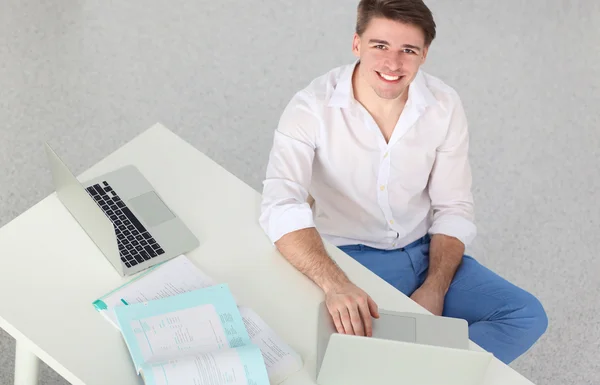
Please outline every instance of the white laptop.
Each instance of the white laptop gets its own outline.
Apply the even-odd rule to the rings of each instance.
[[[124,276],[133,274],[180,255],[193,249],[198,246],[199,241],[178,216],[166,204],[139,170],[133,166],[126,166],[81,184],[46,142],[45,148],[56,191],[60,200],[120,275]]]
[[[412,313],[403,313],[380,310],[380,318],[373,320],[373,337],[363,337],[336,333],[334,325],[324,303],[319,308],[317,355],[317,384],[322,385],[404,384],[411,385],[482,385],[487,369],[492,358],[492,353],[468,350],[468,327],[466,321],[454,318]]]

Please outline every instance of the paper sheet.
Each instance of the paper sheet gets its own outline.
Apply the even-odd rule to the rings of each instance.
[[[301,358],[291,347],[275,334],[275,333],[253,310],[247,307],[239,307],[240,312],[249,335],[252,342],[260,348],[271,382],[275,384],[282,382],[290,375],[300,370],[303,366],[303,362]]]
[[[172,296],[215,285],[214,280],[205,274],[183,255],[166,262],[130,284],[119,289],[109,294],[101,299],[107,309],[100,312],[118,329],[117,319],[114,312],[114,308],[120,306],[124,306],[123,299],[129,304],[139,303]]]
[[[250,345],[243,347],[202,354],[193,355],[188,357],[150,365],[146,365],[142,368],[146,385],[168,385],[172,384],[183,385],[220,385],[224,384],[233,385],[269,385],[269,380],[262,361],[260,350],[255,346]]]
[[[188,355],[191,351],[195,353],[210,352],[228,345],[224,327],[213,305],[208,305],[176,311],[165,315],[160,315],[132,321],[130,325],[134,332],[143,357],[145,362],[166,360],[171,358]]]

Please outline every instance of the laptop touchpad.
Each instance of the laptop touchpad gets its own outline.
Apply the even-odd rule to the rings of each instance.
[[[176,217],[174,215],[158,196],[155,192],[149,192],[135,198],[131,199],[127,202],[127,205],[131,206],[135,211],[148,226],[153,227]]]
[[[380,314],[380,319],[373,319],[373,337],[384,339],[406,342],[416,342],[416,318],[387,314]]]

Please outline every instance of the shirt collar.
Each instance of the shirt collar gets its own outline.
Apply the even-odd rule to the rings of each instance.
[[[352,77],[357,64],[360,62],[358,58],[354,63],[346,66],[341,71],[338,82],[330,97],[328,104],[329,107],[336,107],[347,108],[351,105],[356,102],[353,91],[352,82]],[[435,105],[438,101],[427,86],[425,76],[420,69],[409,87],[409,91],[407,103],[412,105],[420,109],[424,109],[429,106]]]
[[[352,79],[354,71],[359,61],[358,58],[354,63],[343,67],[338,80],[337,84],[330,97],[328,104],[329,107],[336,107],[347,108],[355,101],[352,84]]]
[[[409,91],[408,100],[414,105],[421,109],[437,104],[439,102],[437,100],[427,85],[426,81],[425,76],[422,70],[419,70],[409,87]]]

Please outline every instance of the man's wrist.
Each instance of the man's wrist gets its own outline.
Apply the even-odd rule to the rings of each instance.
[[[333,276],[325,278],[319,285],[325,294],[332,292],[336,292],[340,290],[344,286],[351,282],[345,275],[344,273],[340,271]]]
[[[449,288],[450,284],[447,279],[443,277],[434,275],[429,275],[425,280],[422,286],[424,289],[438,293],[445,296]]]

